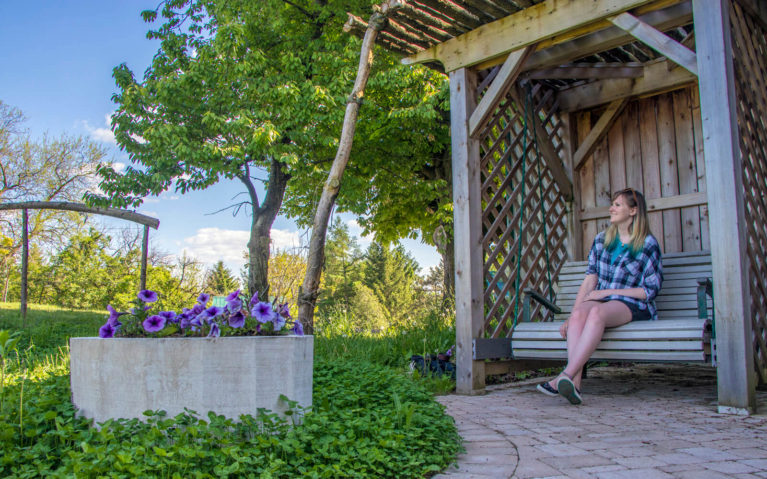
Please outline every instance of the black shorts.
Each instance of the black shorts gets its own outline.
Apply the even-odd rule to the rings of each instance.
[[[620,299],[615,299],[612,301],[618,301],[624,304],[628,307],[631,312],[631,321],[643,321],[651,319],[649,311],[646,309],[640,309],[636,304]]]

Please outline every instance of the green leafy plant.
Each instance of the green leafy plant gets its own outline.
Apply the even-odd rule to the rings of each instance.
[[[5,373],[6,361],[9,354],[16,351],[17,346],[20,339],[20,333],[17,331],[12,333],[6,330],[0,330],[0,411],[3,411],[4,395]]]

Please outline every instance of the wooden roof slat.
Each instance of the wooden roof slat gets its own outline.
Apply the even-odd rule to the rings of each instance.
[[[505,17],[511,13],[510,11],[501,8],[495,4],[487,0],[462,0],[462,3],[466,5],[473,13],[481,12],[485,15],[490,16],[494,20]]]
[[[389,18],[386,25],[382,31],[390,34],[410,43],[418,46],[422,48],[426,48],[430,45],[429,38],[418,31],[413,31],[390,18]]]
[[[387,49],[396,51],[399,53],[408,55],[420,50],[417,46],[412,44],[407,41],[397,37],[386,31],[381,31],[378,35],[378,42]],[[352,14],[348,13],[348,18],[343,27],[344,31],[351,33],[363,39],[367,26],[367,22]]]
[[[462,23],[471,30],[472,30],[486,23],[469,11],[448,0],[418,0],[418,2],[444,14],[455,21]]]
[[[395,14],[394,19],[405,28],[412,31],[421,33],[425,38],[429,38],[433,42],[440,42],[450,38],[453,35],[449,32],[429,25],[425,25],[422,23],[413,21],[410,17],[402,16],[396,16]],[[456,31],[453,27],[450,29]]]
[[[415,7],[409,3],[403,1],[403,7],[394,13],[393,18],[404,24],[408,24],[416,28],[421,28],[433,36],[430,32],[433,30],[443,31],[450,35],[455,36],[465,33],[466,29],[462,29],[455,25],[444,21],[438,17],[433,15],[429,12]]]

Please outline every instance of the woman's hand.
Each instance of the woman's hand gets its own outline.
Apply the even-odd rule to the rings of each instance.
[[[559,332],[563,339],[567,339],[567,335],[568,321],[566,320],[560,325]]]
[[[614,293],[610,290],[593,290],[588,293],[584,296],[584,301],[597,301],[601,300],[610,295]]]

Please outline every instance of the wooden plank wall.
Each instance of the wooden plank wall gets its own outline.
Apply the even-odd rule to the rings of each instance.
[[[612,192],[628,187],[638,188],[656,208],[648,212],[651,229],[665,253],[709,250],[709,243],[707,206],[700,201],[701,196],[683,196],[705,191],[705,172],[698,87],[688,87],[655,96],[631,101],[591,156],[577,174],[581,186],[575,195],[583,218],[580,229],[583,247],[578,260],[585,259],[592,244],[594,236],[609,225],[606,209],[610,204]],[[580,144],[603,112],[598,109],[576,113],[574,124],[576,144]],[[678,203],[682,205],[670,208],[665,207]]]

